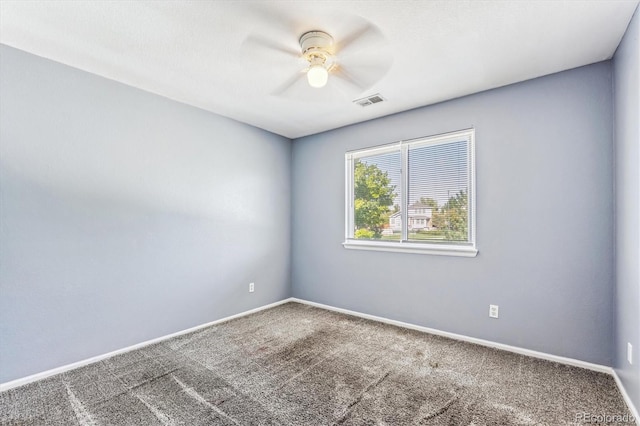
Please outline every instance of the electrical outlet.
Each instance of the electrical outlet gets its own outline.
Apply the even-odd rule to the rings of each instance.
[[[628,341],[627,348],[627,357],[629,364],[633,364],[632,359],[633,361],[633,348],[631,343],[629,342]]]
[[[489,316],[492,318],[498,318],[499,316],[499,306],[497,305],[490,305],[489,310]]]
[[[249,285],[249,292],[254,292],[254,284],[252,281]]]

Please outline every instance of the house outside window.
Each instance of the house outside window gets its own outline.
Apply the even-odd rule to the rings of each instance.
[[[470,129],[445,134],[420,138],[349,152],[345,154],[346,180],[345,248],[465,256],[477,255],[475,236],[475,131]]]

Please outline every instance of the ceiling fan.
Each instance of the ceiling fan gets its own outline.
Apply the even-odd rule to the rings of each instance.
[[[297,49],[293,47],[294,34],[283,42],[275,42],[263,36],[251,35],[243,42],[242,49],[244,56],[257,63],[272,63],[281,75],[288,72],[278,81],[264,83],[276,89],[271,91],[272,95],[291,99],[309,101],[326,101],[335,100],[336,96],[344,98],[352,98],[371,87],[385,75],[391,66],[392,58],[388,51],[386,41],[380,30],[373,24],[359,17],[354,17],[345,24],[332,27],[335,38],[327,31],[315,29],[302,32],[297,38]]]

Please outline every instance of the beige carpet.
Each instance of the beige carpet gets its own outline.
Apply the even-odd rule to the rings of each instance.
[[[404,329],[294,303],[280,306],[121,355],[38,382],[0,393],[0,422],[4,425],[424,425],[575,425],[598,419],[587,415],[630,416],[612,378],[607,375]]]

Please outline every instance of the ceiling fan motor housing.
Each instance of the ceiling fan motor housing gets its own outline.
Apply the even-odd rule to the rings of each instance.
[[[302,51],[303,56],[310,62],[320,59],[325,63],[325,66],[330,66],[333,61],[333,38],[327,33],[320,31],[310,31],[305,33],[300,37],[299,41]]]

